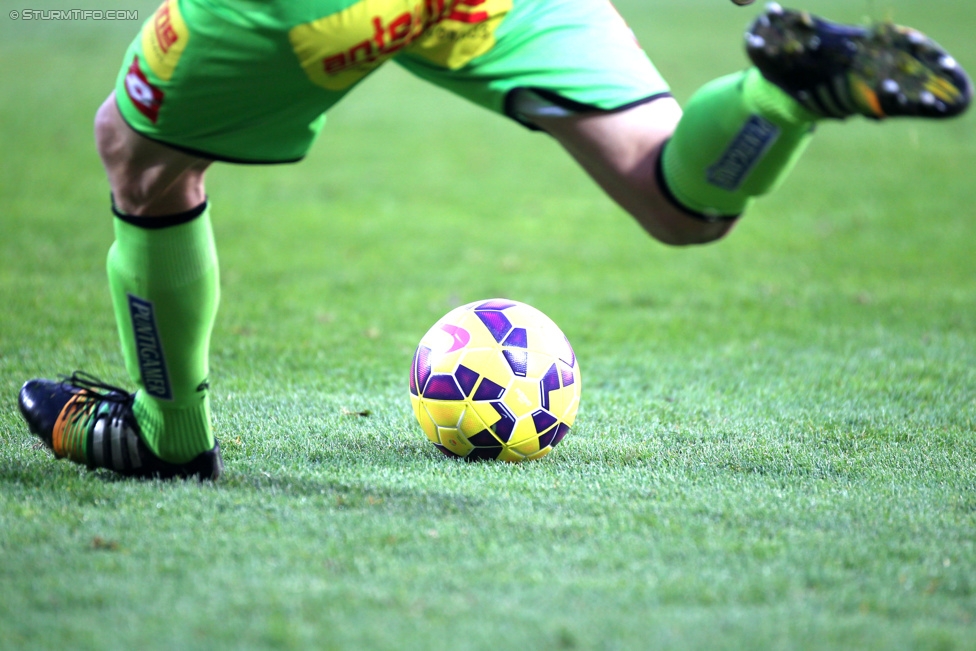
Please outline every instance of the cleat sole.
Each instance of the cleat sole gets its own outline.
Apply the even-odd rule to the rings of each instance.
[[[813,112],[824,117],[843,118],[857,113],[875,119],[898,116],[942,118],[958,115],[967,109],[972,99],[972,84],[956,60],[930,38],[916,30],[885,23],[866,28],[830,23],[802,11],[787,10],[777,5],[758,18],[746,34],[746,49],[749,56],[765,77],[784,90]]]

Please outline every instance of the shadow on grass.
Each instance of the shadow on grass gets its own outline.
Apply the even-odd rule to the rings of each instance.
[[[412,509],[434,509],[443,513],[469,512],[483,507],[491,501],[485,497],[468,495],[459,490],[454,491],[419,485],[414,488],[398,487],[376,483],[364,479],[360,480],[326,476],[304,475],[289,473],[269,473],[262,471],[245,470],[230,473],[218,483],[221,489],[273,495],[284,495],[295,498],[322,499],[334,502],[335,506],[346,508],[372,508],[383,507],[394,510],[401,510],[408,505]]]

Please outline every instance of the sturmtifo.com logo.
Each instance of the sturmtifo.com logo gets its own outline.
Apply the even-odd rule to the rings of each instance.
[[[135,21],[139,19],[138,10],[121,10],[115,9],[109,10],[87,9],[25,9],[21,10],[11,10],[8,15],[11,20],[33,21],[73,21],[100,20]]]

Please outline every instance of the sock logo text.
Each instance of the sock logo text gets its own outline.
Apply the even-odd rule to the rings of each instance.
[[[752,170],[778,138],[781,131],[776,125],[754,114],[748,120],[725,151],[719,160],[707,169],[707,179],[710,184],[729,192],[734,192],[739,189]]]
[[[172,391],[167,371],[155,317],[153,304],[128,293],[128,301],[141,377],[144,389],[149,396],[159,399],[172,400]]]

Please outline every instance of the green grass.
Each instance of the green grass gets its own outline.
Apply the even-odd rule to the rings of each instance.
[[[0,101],[0,648],[552,649],[976,649],[976,258],[973,254],[976,151],[976,115],[948,123],[826,124],[784,188],[759,203],[728,240],[706,247],[673,250],[649,240],[549,141],[418,82],[390,65],[339,105],[311,156],[300,165],[271,168],[215,167],[208,178],[222,267],[223,302],[213,341],[214,410],[228,472],[218,485],[129,481],[54,460],[31,440],[17,413],[16,392],[24,379],[83,369],[126,384],[104,274],[104,257],[112,238],[106,185],[91,142],[91,117],[110,87],[134,23],[17,23],[0,15],[0,65],[6,71]],[[582,364],[585,389],[576,428],[546,460],[522,465],[455,463],[428,444],[411,415],[405,381],[413,348],[428,326],[457,303],[502,295],[533,304],[554,317],[573,342]],[[717,0],[619,0],[618,5],[683,101],[703,82],[743,66],[740,31],[754,11]],[[809,8],[840,20],[886,15],[929,32],[974,69],[973,5],[963,0],[856,2],[811,0]]]

